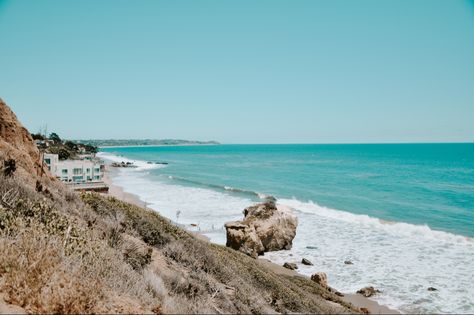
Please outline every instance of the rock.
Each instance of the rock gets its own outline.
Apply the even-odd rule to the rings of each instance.
[[[345,295],[340,292],[336,290],[335,289],[328,286],[327,287],[328,291],[335,294],[336,295],[341,297],[345,297],[343,296]]]
[[[305,265],[312,266],[313,264],[312,262],[305,258],[302,259],[302,264]]]
[[[311,280],[319,284],[324,287],[327,287],[328,285],[327,281],[327,277],[326,273],[321,272],[317,272],[319,273],[316,273],[311,276]]]
[[[367,308],[361,307],[360,310],[363,314],[370,314],[369,310]]]
[[[296,234],[296,230],[298,222],[296,216],[292,214],[291,210],[282,206],[277,206],[272,200],[246,208],[243,212],[245,217],[242,221],[227,222],[225,225],[227,236],[226,246],[233,248],[255,258],[265,252],[285,249],[289,250],[292,246],[292,242]]]
[[[254,258],[263,253],[265,249],[261,241],[258,237],[254,226],[249,226],[239,222],[238,220],[234,222],[229,222],[225,224],[226,231],[227,235],[227,239],[226,246],[240,251]]]
[[[426,290],[431,291],[437,291],[439,290],[433,287],[428,287],[428,289]]]
[[[319,249],[315,246],[306,246],[307,249]]]
[[[343,262],[345,263],[343,264],[348,265],[353,265],[353,262],[349,260],[347,260]]]
[[[370,297],[378,293],[380,293],[382,292],[378,290],[371,286],[370,287],[366,287],[361,289],[357,291],[357,293],[362,295],[366,297]]]
[[[338,296],[340,297],[344,297],[344,294],[338,291],[333,292]]]
[[[291,263],[285,262],[283,266],[284,267],[291,270],[295,270],[298,269],[298,265],[297,267],[296,263]]]

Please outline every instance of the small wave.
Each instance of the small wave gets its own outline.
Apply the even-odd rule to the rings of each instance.
[[[129,168],[138,171],[157,169],[166,167],[166,165],[162,164],[160,164],[150,163],[146,161],[136,160],[129,159],[124,157],[115,155],[110,153],[102,152],[98,152],[97,156],[105,160],[113,162],[117,162],[119,163],[123,162],[127,163],[128,162],[133,163],[133,165],[137,167],[135,168]]]
[[[251,190],[247,190],[224,185],[224,186],[208,183],[203,182],[175,176],[167,175],[167,178],[181,182],[195,185],[207,188],[210,188],[218,191],[222,191],[229,192],[237,194],[250,196],[254,198],[257,198],[262,200],[266,200],[270,199],[277,200],[273,196],[256,192]]]
[[[333,209],[319,205],[313,201],[303,202],[296,199],[278,199],[279,203],[283,204],[303,213],[315,214],[323,217],[345,222],[354,223],[358,223],[373,228],[381,229],[391,234],[409,236],[414,237],[419,236],[446,242],[451,243],[464,243],[467,245],[474,246],[474,239],[469,237],[432,229],[427,225],[419,225],[402,222],[388,221],[372,217],[366,215],[354,214],[349,212]]]

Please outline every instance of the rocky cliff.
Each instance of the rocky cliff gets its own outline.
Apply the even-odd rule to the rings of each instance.
[[[39,151],[36,146],[29,132],[19,121],[14,113],[2,99],[0,99],[0,161],[2,167],[5,160],[10,159],[15,160],[17,169],[18,170],[14,173],[30,183],[36,182],[37,177],[45,176],[49,178],[49,174],[43,166]]]

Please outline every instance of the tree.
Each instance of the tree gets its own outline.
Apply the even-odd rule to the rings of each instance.
[[[49,139],[53,141],[55,142],[53,143],[61,143],[62,140],[61,139],[58,134],[53,132],[53,133],[50,134]]]
[[[85,145],[84,148],[85,146],[85,151],[89,153],[96,154],[98,152],[98,148],[96,146],[90,145]]]
[[[40,133],[35,133],[37,134],[31,134],[31,135],[34,141],[35,140],[45,140],[44,136]]]
[[[78,145],[75,143],[71,141],[67,141],[66,140],[65,145],[69,150],[75,151],[78,151]]]
[[[66,160],[70,158],[70,152],[67,150],[62,148],[62,149],[59,150],[58,155],[59,159],[62,160]]]

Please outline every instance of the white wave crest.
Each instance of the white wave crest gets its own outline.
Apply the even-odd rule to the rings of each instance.
[[[166,167],[166,165],[160,164],[150,163],[145,161],[139,160],[135,160],[129,159],[125,157],[115,155],[110,153],[104,152],[98,152],[97,156],[107,161],[120,163],[123,162],[127,163],[127,162],[131,163],[135,166],[137,167],[133,168],[129,168],[138,171],[157,169]]]
[[[279,199],[278,202],[288,206],[298,211],[311,214],[315,214],[319,216],[345,222],[354,223],[358,223],[369,228],[381,229],[388,233],[398,235],[413,237],[422,237],[450,243],[465,243],[468,245],[474,246],[474,239],[465,236],[453,234],[451,233],[432,229],[427,225],[418,225],[400,222],[387,221],[365,215],[357,214],[333,209],[319,205],[313,201],[303,202],[296,199]]]

